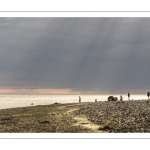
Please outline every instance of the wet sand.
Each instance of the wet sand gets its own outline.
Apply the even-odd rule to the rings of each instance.
[[[95,133],[126,133],[128,132],[133,133],[137,132],[139,133],[146,132],[150,133],[150,102],[147,100],[137,100],[139,101],[107,102],[89,102],[83,103],[55,104],[42,106],[35,106],[19,108],[4,109],[0,110],[0,132],[7,133],[50,133],[54,132],[61,133],[90,133],[88,132]]]

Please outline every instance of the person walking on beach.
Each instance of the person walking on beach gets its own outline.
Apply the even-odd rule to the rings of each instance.
[[[120,99],[120,101],[123,101],[123,98],[121,94]]]
[[[149,90],[147,93],[148,99],[149,99],[150,94]]]
[[[81,97],[79,95],[79,103],[81,103]]]
[[[128,93],[128,100],[130,100],[130,93]]]

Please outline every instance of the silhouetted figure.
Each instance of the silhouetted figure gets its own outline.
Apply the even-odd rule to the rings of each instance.
[[[79,95],[79,103],[81,103],[81,97]]]
[[[149,90],[147,93],[148,99],[149,99],[150,94]]]
[[[97,99],[95,99],[95,102],[97,102]]]
[[[128,100],[130,100],[130,93],[128,93]]]
[[[123,101],[123,98],[121,94],[120,99],[120,101]]]
[[[109,96],[108,99],[108,101],[118,101],[118,98],[117,97]]]
[[[108,99],[108,101],[112,101],[113,100],[113,96],[109,96]]]
[[[114,101],[118,101],[118,98],[116,97],[114,97]]]

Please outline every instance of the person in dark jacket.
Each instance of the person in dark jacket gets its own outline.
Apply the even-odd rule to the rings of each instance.
[[[123,101],[123,96],[121,94],[120,99],[120,101]]]
[[[128,93],[128,100],[130,100],[130,93]]]
[[[79,95],[79,103],[81,103],[81,97]]]
[[[149,99],[150,94],[149,90],[147,93],[148,99]]]

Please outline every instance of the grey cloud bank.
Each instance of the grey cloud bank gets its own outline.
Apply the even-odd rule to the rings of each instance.
[[[80,91],[99,91],[99,93],[121,93],[130,91],[137,92],[142,92],[149,89],[149,79],[150,71],[149,67],[150,61],[150,18],[0,18],[0,87],[3,88],[42,89],[46,88],[59,89],[70,89]]]

